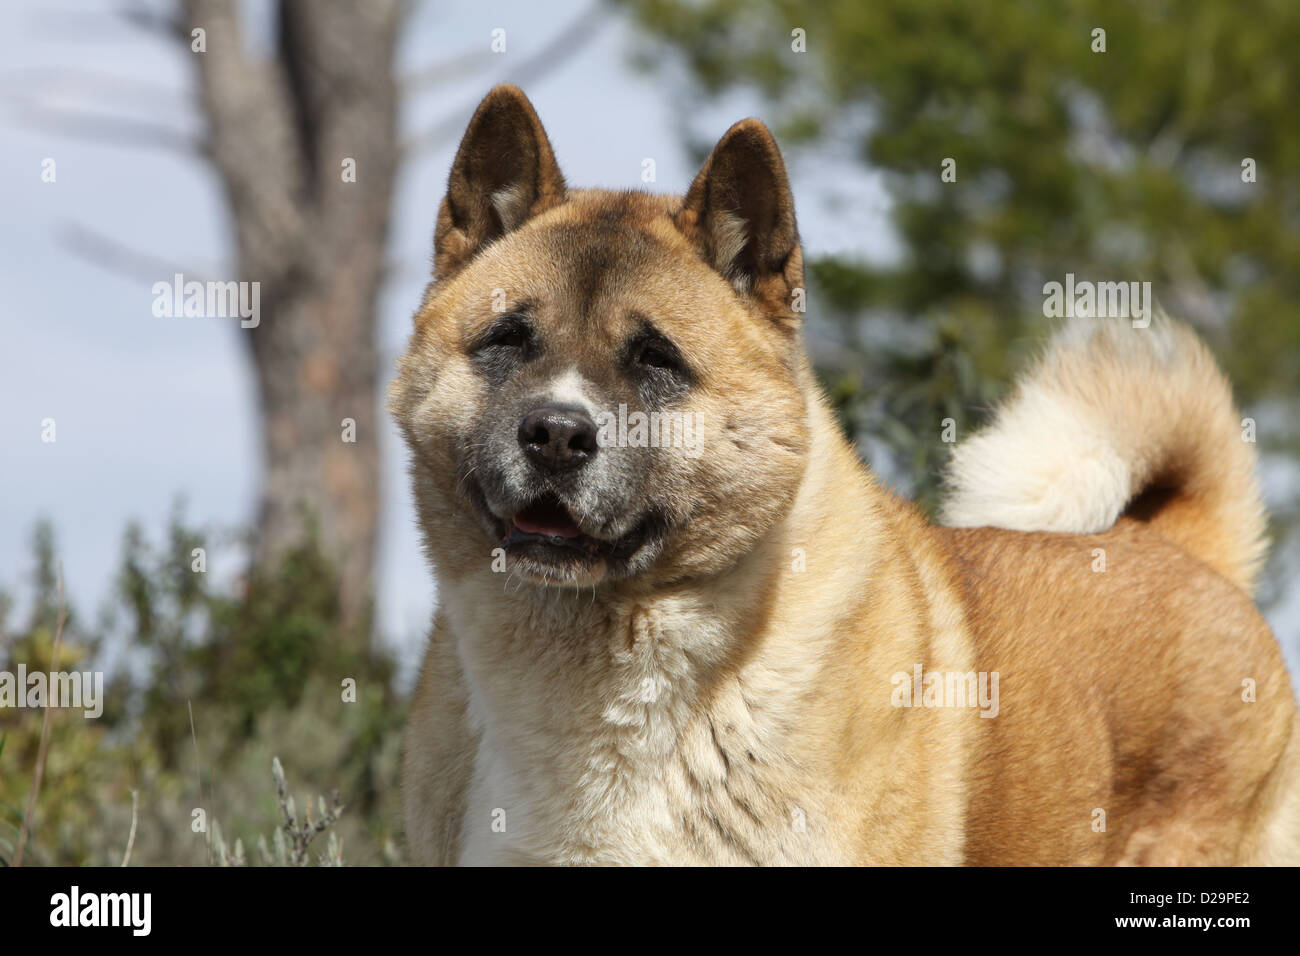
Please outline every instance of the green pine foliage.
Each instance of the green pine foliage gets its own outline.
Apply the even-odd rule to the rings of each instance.
[[[34,537],[30,614],[22,625],[12,625],[14,600],[0,601],[0,670],[93,670],[113,664],[106,679],[103,717],[88,720],[77,710],[53,710],[47,761],[23,865],[121,865],[131,828],[133,790],[139,799],[132,865],[285,862],[277,851],[241,856],[245,834],[251,847],[264,832],[287,839],[288,863],[342,862],[340,846],[347,843],[349,864],[390,862],[395,858],[397,749],[406,703],[395,687],[393,661],[356,639],[339,624],[333,571],[311,540],[231,587],[216,586],[209,571],[195,571],[194,548],[209,548],[219,537],[187,525],[177,509],[158,543],[136,525],[126,531],[115,596],[92,628],[70,608],[56,668],[51,652],[58,602],[56,545],[49,524],[41,523]],[[5,707],[0,721],[0,861],[11,861],[37,761],[43,710]],[[277,754],[283,754],[309,793],[339,793],[334,806],[299,817],[287,793]],[[328,838],[308,856],[305,844],[327,828]],[[356,702],[344,701],[343,680],[355,680]],[[226,844],[221,825],[235,840]]]

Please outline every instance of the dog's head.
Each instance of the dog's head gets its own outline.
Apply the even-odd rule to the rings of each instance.
[[[416,316],[416,328],[390,393],[390,406],[412,450],[412,475],[427,547],[442,573],[453,577],[479,570],[512,571],[533,583],[587,587],[616,582],[657,583],[719,570],[745,552],[789,510],[802,473],[808,437],[802,384],[806,372],[799,330],[803,276],[791,196],[780,152],[767,128],[754,119],[736,124],[719,142],[685,197],[567,188],[537,115],[519,89],[496,87],[478,108],[459,147],[435,230],[435,277]]]

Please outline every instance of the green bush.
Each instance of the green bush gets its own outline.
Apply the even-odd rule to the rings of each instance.
[[[52,655],[55,620],[59,611],[57,553],[52,529],[44,522],[36,529],[29,619],[22,626],[10,628],[13,600],[0,595],[0,669],[98,670],[111,649],[121,663],[106,684],[104,715],[93,721],[74,711],[52,710],[47,759],[24,864],[120,865],[131,830],[135,793],[133,864],[201,864],[218,861],[218,818],[231,834],[277,832],[284,824],[283,799],[265,775],[276,754],[292,755],[293,773],[313,794],[339,791],[350,812],[331,824],[331,838],[348,847],[348,862],[361,864],[393,861],[398,736],[407,703],[395,692],[393,661],[370,646],[368,622],[349,625],[340,621],[334,572],[311,535],[270,565],[255,568],[229,592],[218,590],[193,565],[192,552],[212,536],[185,525],[177,509],[157,544],[137,525],[127,529],[113,599],[92,629],[69,607],[56,668]],[[37,762],[43,712],[28,708],[0,712],[0,862],[11,859]],[[344,679],[355,681],[355,701],[344,701]],[[235,857],[233,844],[224,850],[226,863]],[[326,860],[342,859],[327,848]]]

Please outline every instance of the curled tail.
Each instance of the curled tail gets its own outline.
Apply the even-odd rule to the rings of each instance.
[[[1266,518],[1257,479],[1253,434],[1248,441],[1228,383],[1204,345],[1189,328],[1158,315],[1147,328],[1133,328],[1128,321],[1097,318],[1074,319],[1057,334],[1036,366],[1021,379],[990,424],[956,447],[948,473],[943,522],[956,527],[993,526],[1016,530],[1093,533],[1108,529],[1123,513],[1145,522],[1250,593],[1266,548]]]

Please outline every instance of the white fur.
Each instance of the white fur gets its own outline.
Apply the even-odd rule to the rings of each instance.
[[[955,448],[949,478],[949,496],[943,505],[943,522],[956,527],[996,526],[1014,530],[1095,533],[1111,527],[1130,497],[1132,470],[1090,416],[1049,389],[1031,383],[1001,412],[991,426]]]
[[[556,378],[548,385],[546,396],[549,401],[577,406],[590,413],[596,406],[589,396],[589,384],[576,368],[570,368]]]
[[[1128,503],[1152,481],[1162,477],[1171,463],[1182,463],[1180,481],[1211,489],[1224,511],[1239,504],[1242,514],[1232,535],[1249,555],[1262,537],[1262,514],[1253,480],[1254,449],[1241,441],[1230,390],[1206,350],[1190,331],[1161,314],[1146,328],[1135,328],[1125,321],[1093,317],[1074,318],[1057,332],[1040,362],[1025,377],[988,426],[955,448],[947,476],[948,493],[942,508],[943,522],[956,527],[992,526],[1022,531],[1098,533],[1111,527]]]
[[[499,217],[504,231],[509,232],[518,227],[528,216],[531,207],[532,197],[522,184],[515,183],[502,188],[491,194],[490,200]]]

